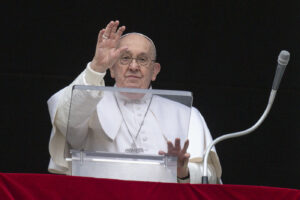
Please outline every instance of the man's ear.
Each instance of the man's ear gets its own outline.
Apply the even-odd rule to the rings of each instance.
[[[154,63],[153,70],[152,79],[150,80],[155,81],[157,76],[159,73],[161,69],[161,65],[158,63]]]

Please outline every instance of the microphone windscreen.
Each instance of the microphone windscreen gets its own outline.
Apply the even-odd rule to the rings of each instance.
[[[287,65],[289,61],[290,57],[290,53],[288,51],[284,50],[282,50],[279,55],[278,58],[278,63],[282,65]]]

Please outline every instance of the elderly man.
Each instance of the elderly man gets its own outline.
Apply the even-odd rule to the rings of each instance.
[[[71,89],[73,85],[88,85],[103,86],[106,71],[110,70],[111,77],[115,79],[115,86],[117,87],[149,89],[151,81],[155,81],[161,67],[156,61],[156,49],[151,39],[146,36],[139,33],[130,33],[122,36],[126,26],[119,27],[119,21],[111,21],[106,27],[99,32],[94,58],[87,66],[85,70],[76,78],[74,82],[51,97],[48,102],[49,109],[53,127],[50,140],[49,147],[51,158],[49,166],[49,171],[55,173],[70,174],[70,166],[64,159],[63,154],[66,137],[67,123],[71,94]],[[162,155],[166,153],[177,156],[178,160],[177,172],[178,182],[200,183],[203,169],[202,160],[206,146],[212,141],[211,136],[204,120],[198,110],[192,107],[189,132],[189,139],[185,141],[183,147],[181,148],[179,137],[172,141],[167,140],[166,144],[162,144],[159,151],[157,153]],[[89,113],[89,116],[83,115],[82,121],[89,121],[86,125],[86,141],[93,150],[98,150],[104,147],[114,152],[122,151],[120,146],[130,146],[124,136],[132,135],[130,130],[124,119],[118,130],[113,133],[104,127],[108,127],[101,118],[106,113],[102,113],[109,103],[107,95],[100,94],[98,97],[78,97],[78,102],[82,102],[84,108],[84,112]],[[218,183],[221,175],[221,167],[215,149],[210,154],[210,161],[208,167],[210,183]],[[149,138],[157,139],[149,133]],[[118,105],[118,97],[114,97]]]

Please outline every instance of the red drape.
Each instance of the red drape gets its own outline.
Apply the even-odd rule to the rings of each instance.
[[[20,174],[0,173],[0,200],[13,199],[41,199],[43,200],[52,199],[125,199],[135,200],[136,199],[209,199],[227,200],[237,199],[241,200],[246,199],[277,199],[300,200],[300,190],[280,188],[257,186],[225,185],[213,185],[191,184],[161,183],[130,181],[124,181],[108,179],[104,179],[81,177],[75,177],[62,175],[42,174]]]

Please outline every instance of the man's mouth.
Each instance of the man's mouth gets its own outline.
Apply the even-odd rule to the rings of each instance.
[[[134,78],[138,79],[142,77],[140,77],[135,75],[129,75],[125,77],[128,78]]]

